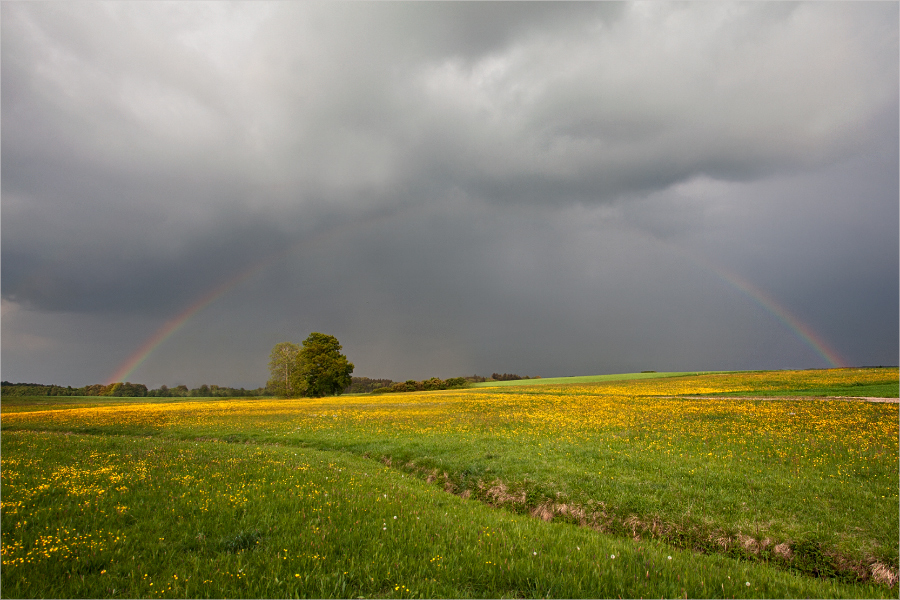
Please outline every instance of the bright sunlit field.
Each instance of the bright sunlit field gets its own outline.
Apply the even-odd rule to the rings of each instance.
[[[2,400],[2,587],[6,597],[360,597],[616,597],[678,596],[699,597],[897,597],[898,545],[898,405],[833,398],[837,396],[897,396],[898,369],[845,369],[823,371],[730,373],[571,383],[558,382],[449,391],[287,400],[186,400],[159,402],[82,398],[57,403],[53,398]]]

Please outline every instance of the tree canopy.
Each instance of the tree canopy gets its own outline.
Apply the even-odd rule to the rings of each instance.
[[[270,376],[267,387],[270,392],[281,397],[290,397],[300,395],[305,391],[305,381],[301,379],[297,362],[300,351],[298,344],[288,342],[282,342],[274,346],[270,354],[269,366]]]
[[[290,342],[278,343],[272,350],[269,363],[270,377],[267,387],[272,393],[284,397],[339,395],[350,385],[354,366],[341,351],[343,347],[334,336],[313,332],[302,343],[302,347]]]
[[[351,376],[354,366],[341,351],[342,346],[334,336],[313,332],[303,342],[298,357],[298,363],[301,375],[306,385],[306,395],[313,397],[319,397],[327,395],[339,395],[351,382]]]

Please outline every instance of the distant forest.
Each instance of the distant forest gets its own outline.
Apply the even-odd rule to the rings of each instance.
[[[2,381],[2,395],[7,396],[97,396],[120,397],[250,397],[267,396],[265,387],[249,390],[238,388],[223,387],[215,385],[202,385],[198,388],[190,389],[184,385],[169,388],[165,385],[155,389],[148,389],[146,385],[129,383],[95,384],[76,388],[69,386],[65,387],[61,386],[29,383],[14,383]]]
[[[197,388],[190,389],[183,384],[170,388],[164,385],[150,390],[145,384],[129,383],[95,384],[82,387],[62,386],[31,383],[14,383],[7,381],[2,381],[0,392],[4,396],[91,396],[122,397],[268,397],[274,395],[264,387],[249,390],[242,388],[236,388],[204,384]],[[504,374],[493,373],[490,378],[476,375],[442,380],[436,378],[420,381],[395,382],[390,379],[374,379],[366,377],[352,377],[350,385],[342,392],[355,394],[370,393],[376,390],[380,393],[391,392],[443,389],[463,387],[468,383],[475,382],[516,380],[533,378],[528,376],[523,377],[513,374]]]
[[[463,388],[472,383],[478,383],[492,381],[506,381],[526,379],[540,379],[540,376],[522,376],[506,373],[493,373],[490,378],[477,375],[462,377],[451,378],[444,380],[434,377],[421,381],[409,380],[402,382],[395,382],[389,379],[372,379],[365,377],[352,377],[351,385],[344,389],[343,393],[392,393],[412,391],[425,391]]]

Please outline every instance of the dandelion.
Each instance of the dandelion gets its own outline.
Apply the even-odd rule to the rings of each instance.
[[[748,586],[750,586],[750,582],[748,580],[746,583],[746,586],[750,587]]]
[[[536,550],[535,552],[534,550],[533,555],[535,555],[536,557],[537,553]]]
[[[672,556],[667,556],[667,560],[672,560]]]
[[[615,555],[613,554],[611,555],[610,556],[611,559],[615,559]]]

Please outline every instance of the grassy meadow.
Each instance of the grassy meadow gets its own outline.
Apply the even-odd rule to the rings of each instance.
[[[288,400],[35,398],[3,399],[0,468],[2,476],[2,588],[5,597],[649,597],[897,597],[898,558],[898,405],[837,399],[841,396],[898,397],[898,372],[897,368],[656,375],[586,381],[532,380],[525,384],[443,391]]]

